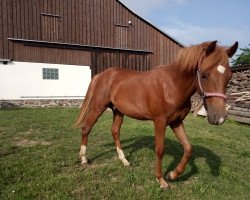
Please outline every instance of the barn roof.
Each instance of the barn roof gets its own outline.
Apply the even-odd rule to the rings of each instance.
[[[154,25],[145,19],[140,16],[136,13],[130,9],[128,7],[118,0],[115,0],[119,3],[126,9],[134,15],[139,18],[147,24],[149,25],[160,32],[164,35],[169,38],[173,41],[180,45],[180,46],[184,47],[187,45],[185,45],[181,42],[176,39],[164,31],[162,30],[158,27]]]

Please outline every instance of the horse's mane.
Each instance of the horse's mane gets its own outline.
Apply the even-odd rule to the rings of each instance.
[[[223,47],[216,45],[215,49],[212,53],[205,57],[204,56],[204,51],[210,42],[204,42],[204,43],[197,45],[195,45],[181,49],[177,56],[176,63],[180,70],[188,72],[193,72],[197,70],[197,67],[201,67],[200,65],[202,61],[202,69],[202,70],[206,70],[212,65],[219,64],[226,65],[228,62],[228,57]]]

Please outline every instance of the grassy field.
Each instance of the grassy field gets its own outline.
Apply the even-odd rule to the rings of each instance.
[[[81,134],[79,130],[73,130],[72,125],[78,113],[78,108],[39,108],[37,109],[26,109],[0,110],[0,199],[113,199],[186,199],[190,200],[195,199],[250,199],[250,147],[249,143],[250,131],[250,126],[244,125],[229,121],[220,126],[211,126],[202,118],[194,118],[191,114],[185,121],[187,131],[194,150],[193,156],[187,167],[185,172],[178,180],[171,183],[173,189],[163,192],[156,181],[154,174],[154,136],[151,122],[143,122],[125,118],[122,130],[121,139],[125,154],[132,165],[131,167],[124,167],[117,157],[110,130],[112,121],[112,113],[105,112],[93,129],[89,139],[88,157],[91,161],[91,165],[87,168],[81,168],[78,157]],[[171,130],[167,128],[165,155],[163,164],[164,170],[168,171],[174,168],[182,156],[182,148],[175,138]]]

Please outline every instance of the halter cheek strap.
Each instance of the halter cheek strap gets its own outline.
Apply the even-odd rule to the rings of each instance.
[[[226,96],[224,94],[215,92],[205,92],[202,86],[201,81],[200,69],[198,69],[197,72],[197,76],[199,88],[201,92],[201,95],[203,99],[210,97],[218,97],[223,99],[226,100]]]

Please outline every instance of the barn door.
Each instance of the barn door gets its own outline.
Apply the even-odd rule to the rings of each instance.
[[[130,28],[129,26],[121,25],[117,25],[115,26],[116,36],[116,46],[117,48],[126,49],[130,48]]]

